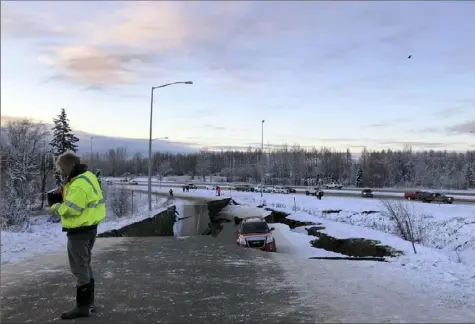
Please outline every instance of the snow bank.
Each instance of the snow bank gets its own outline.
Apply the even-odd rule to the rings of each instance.
[[[5,230],[1,230],[1,264],[12,264],[34,256],[39,254],[57,251],[66,248],[66,235],[62,230],[61,223],[52,223],[48,221],[49,215],[31,217],[31,225],[27,232],[13,232]],[[114,229],[117,229],[152,216],[164,210],[175,202],[166,198],[154,199],[152,212],[148,211],[148,207],[146,195],[138,195],[134,203],[138,206],[134,214],[128,217],[118,218],[114,216],[108,209],[107,217],[105,221],[99,225],[98,232],[100,233]]]
[[[376,200],[345,197],[328,197],[318,200],[314,197],[268,194],[263,196],[267,207],[289,213],[288,218],[301,221],[320,223],[326,228],[321,231],[335,238],[362,238],[375,240],[404,252],[402,256],[390,259],[388,267],[393,268],[419,282],[430,282],[432,286],[441,291],[452,291],[451,297],[454,303],[467,304],[467,300],[475,300],[475,291],[474,287],[475,269],[473,265],[475,228],[475,208],[469,205],[434,205],[411,202],[406,203],[416,212],[425,214],[427,222],[427,238],[425,246],[416,243],[417,254],[414,253],[411,243],[384,231],[390,221],[381,214],[383,207],[380,201]],[[342,256],[338,254],[312,248],[309,242],[315,238],[307,235],[304,227],[291,230],[283,224],[272,224],[276,229],[275,235],[279,251],[303,257],[318,256]],[[238,203],[246,203],[250,206],[256,206],[262,203],[260,196],[252,193],[237,193],[232,196]],[[464,245],[462,250],[456,254],[453,250],[454,246]]]

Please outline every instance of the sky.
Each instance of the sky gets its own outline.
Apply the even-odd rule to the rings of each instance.
[[[167,137],[174,142],[197,147],[216,148],[260,147],[262,119],[264,121],[264,145],[298,144],[304,147],[321,146],[361,151],[362,147],[400,149],[406,144],[416,150],[441,149],[462,151],[475,146],[475,104],[475,2],[465,1],[393,1],[368,2],[282,1],[224,1],[190,2],[76,1],[53,2],[31,1],[9,1],[1,3],[1,118],[24,117],[50,122],[64,107],[75,130],[106,136],[144,139],[149,137],[150,99],[151,87],[178,81],[193,81],[193,85],[179,84],[154,90],[153,138]]]

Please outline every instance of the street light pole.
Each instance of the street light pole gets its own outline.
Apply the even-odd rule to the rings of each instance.
[[[264,176],[263,161],[264,147],[263,143],[264,133],[264,124],[265,120],[262,120],[261,125],[261,189],[261,197],[263,197],[263,182]]]
[[[162,85],[151,88],[150,114],[149,126],[149,136],[148,169],[148,208],[150,212],[152,209],[152,182],[152,129],[153,107],[153,98],[154,90],[160,88],[166,87],[171,85],[180,84],[193,84],[193,81],[186,81],[182,82],[175,82]]]

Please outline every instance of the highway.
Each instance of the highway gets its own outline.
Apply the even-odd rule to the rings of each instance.
[[[408,188],[369,188],[376,192],[387,193],[391,193],[403,195],[404,192],[423,191],[432,191],[444,193],[444,194],[454,196],[463,196],[472,197],[475,199],[475,189],[467,190],[434,189]],[[231,185],[227,183],[209,182],[209,183],[198,181],[189,181],[196,185],[200,188],[204,188],[207,186],[211,186],[218,185],[224,188],[228,188],[237,184]],[[331,190],[338,192],[353,192],[359,194],[362,189],[351,187],[344,188],[340,189],[326,189],[323,185],[321,188],[326,191]],[[168,182],[161,182],[162,187],[181,187],[186,183]],[[306,188],[316,186],[289,186],[299,191],[304,192]],[[144,180],[135,180],[141,185],[146,185],[149,183]],[[153,179],[151,184],[155,184],[159,185],[161,183]],[[120,183],[120,181],[115,178],[111,180],[115,183]],[[257,186],[260,184],[248,184],[253,186]]]
[[[323,189],[324,193],[326,197],[349,197],[353,198],[370,199],[368,198],[361,198],[361,191],[340,189],[342,190],[334,189]],[[373,191],[374,197],[373,199],[383,199],[400,200],[404,200],[404,194],[401,192],[377,191]],[[473,205],[475,204],[475,196],[453,195],[454,199],[454,204]],[[181,188],[183,184],[168,182],[160,184],[154,181],[152,184],[153,187],[172,188]],[[294,194],[305,195],[305,188],[293,187],[297,190]],[[143,186],[147,186],[147,182],[137,181],[141,191],[143,191]],[[198,189],[204,189],[208,186],[213,186],[209,184],[205,185],[197,184]],[[229,185],[221,185],[221,188],[227,190],[232,186]],[[112,181],[113,184],[128,184],[128,183],[117,181]]]

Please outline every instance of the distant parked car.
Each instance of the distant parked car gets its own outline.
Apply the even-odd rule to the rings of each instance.
[[[123,178],[125,179],[121,179],[120,182],[129,182],[129,179],[127,178]]]
[[[264,187],[261,187],[260,185],[258,186],[253,187],[254,191],[255,192],[259,192],[264,191],[263,188]]]
[[[404,199],[409,200],[420,200],[423,195],[428,194],[427,192],[423,191],[417,191],[413,192],[405,192],[404,195]]]
[[[130,185],[138,185],[138,182],[134,180],[131,180],[127,183]]]
[[[289,194],[289,190],[287,188],[279,186],[275,186],[274,188],[273,186],[272,192],[275,193]]]
[[[323,192],[320,188],[316,187],[312,188],[307,188],[305,192],[306,195],[308,196],[312,195],[313,196],[318,196],[319,192],[320,194],[321,192],[323,197]]]
[[[264,187],[264,191],[262,192],[267,193],[272,193],[274,189],[273,187]]]
[[[112,185],[113,184],[111,180],[107,180],[106,183],[108,185]]]
[[[250,217],[243,219],[241,223],[237,232],[237,239],[236,244],[241,247],[249,248],[258,249],[269,252],[276,252],[276,245],[274,237],[272,236],[272,232],[275,228],[269,228],[267,222],[261,217],[258,216],[254,217]]]
[[[233,188],[237,191],[252,192],[254,191],[254,188],[249,185],[237,185]]]
[[[363,189],[361,193],[361,197],[366,198],[374,198],[374,197],[373,193],[371,189]]]
[[[296,189],[293,188],[288,186],[284,186],[286,187],[282,187],[288,190],[290,194],[291,193],[296,193]]]
[[[420,199],[422,202],[427,203],[435,202],[447,204],[452,204],[454,201],[454,197],[443,195],[445,194],[437,193],[431,193],[427,192],[422,195]]]
[[[198,188],[195,184],[191,183],[187,185],[189,188],[190,189],[197,189]]]
[[[342,189],[343,187],[342,185],[334,182],[332,183],[330,183],[323,186],[327,189]]]

